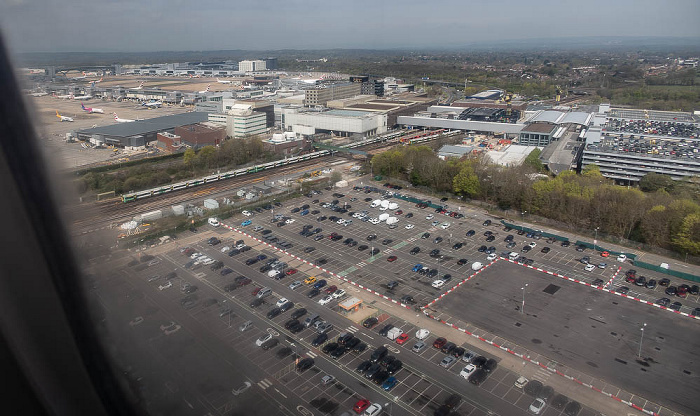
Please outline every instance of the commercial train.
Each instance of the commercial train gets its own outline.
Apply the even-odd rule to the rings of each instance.
[[[333,154],[331,150],[321,150],[315,152],[262,164],[242,168],[222,173],[199,178],[140,191],[123,194],[121,197],[123,202],[130,202],[141,199],[190,188],[218,181],[241,176],[296,163]],[[397,141],[403,135],[407,133],[403,130],[342,146],[346,148],[355,148],[381,142]],[[405,143],[410,144],[415,142],[431,140],[444,133],[444,130],[440,130],[439,133],[431,131],[423,133],[420,138],[413,138]],[[450,136],[459,132],[449,132]]]

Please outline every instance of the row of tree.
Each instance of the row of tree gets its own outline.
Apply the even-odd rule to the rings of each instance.
[[[641,189],[618,186],[602,175],[596,166],[590,166],[580,174],[568,170],[555,177],[543,177],[541,165],[533,153],[522,165],[506,167],[495,165],[484,155],[473,155],[460,159],[441,160],[426,146],[415,146],[394,149],[374,156],[370,163],[374,173],[407,181],[417,186],[426,186],[441,192],[449,192],[469,198],[485,201],[505,210],[511,209],[538,215],[568,224],[577,228],[598,229],[600,233],[641,242],[693,255],[700,255],[700,182],[692,180],[688,182],[676,182],[652,176],[644,180]]]
[[[117,167],[112,171],[96,172],[88,171],[77,180],[78,190],[81,194],[88,192],[98,193],[111,191],[120,194],[134,190],[146,189],[205,175],[218,170],[227,170],[253,162],[269,162],[279,157],[265,150],[261,140],[256,137],[241,139],[233,139],[227,140],[218,147],[207,146],[197,151],[190,148],[183,153],[182,158],[158,164],[144,165],[122,168]]]

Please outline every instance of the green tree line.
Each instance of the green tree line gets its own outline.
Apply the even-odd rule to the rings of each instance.
[[[604,177],[596,166],[590,166],[580,174],[567,170],[555,177],[536,175],[544,169],[532,154],[522,165],[506,167],[492,164],[486,155],[474,155],[459,159],[440,160],[426,145],[393,149],[374,156],[370,163],[375,174],[408,181],[417,186],[426,186],[433,189],[487,202],[504,209],[520,210],[569,224],[574,227],[591,229],[598,228],[600,233],[644,243],[693,255],[700,255],[700,182],[694,178],[687,182],[670,181],[667,177],[658,178],[653,175],[643,180],[639,189],[623,187]]]
[[[205,175],[218,170],[227,170],[253,162],[266,162],[275,160],[278,156],[265,151],[261,140],[257,137],[241,139],[231,139],[226,141],[218,147],[206,146],[196,151],[190,148],[185,151],[180,158],[168,163],[153,165],[144,164],[136,166],[101,172],[89,172],[80,177],[77,181],[78,191],[82,194],[89,192],[98,193],[112,191],[119,194],[135,190],[140,190],[180,181]]]

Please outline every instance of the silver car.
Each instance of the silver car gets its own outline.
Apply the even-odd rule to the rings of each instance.
[[[448,355],[444,357],[440,363],[441,366],[445,368],[449,368],[456,360],[456,358],[454,356]]]
[[[420,353],[424,348],[425,350],[426,344],[422,341],[417,341],[412,348],[412,351],[415,353]]]
[[[302,282],[300,281],[293,281],[289,286],[290,289],[294,290],[299,287],[302,286]]]

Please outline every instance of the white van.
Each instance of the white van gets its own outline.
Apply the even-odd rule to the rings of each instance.
[[[214,227],[218,227],[221,225],[217,218],[213,217],[209,217],[208,220],[209,225],[213,226]]]
[[[519,257],[519,253],[515,252],[510,252],[509,257],[510,260],[515,260]]]
[[[403,334],[403,330],[399,328],[393,328],[387,332],[387,339],[394,340],[399,336]]]

